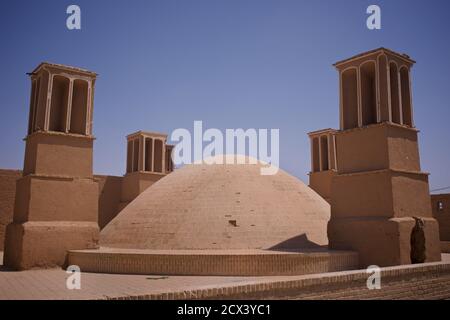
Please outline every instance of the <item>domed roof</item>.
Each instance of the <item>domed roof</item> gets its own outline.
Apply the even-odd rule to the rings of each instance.
[[[100,242],[101,246],[108,247],[136,249],[244,249],[314,248],[328,244],[327,235],[327,225],[330,215],[330,205],[311,189],[298,179],[280,170],[274,175],[260,175],[261,164],[192,164],[183,167],[161,179],[141,194],[131,203],[109,224],[101,231]]]

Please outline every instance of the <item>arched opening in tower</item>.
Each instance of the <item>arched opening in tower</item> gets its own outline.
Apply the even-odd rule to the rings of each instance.
[[[313,138],[312,143],[312,159],[313,169],[312,167],[313,172],[319,172],[320,170],[320,157],[319,138],[315,137],[317,138]]]
[[[132,172],[132,168],[133,150],[133,142],[132,140],[127,142],[127,170],[126,168],[127,173],[131,173]]]
[[[154,142],[155,145],[154,150],[154,171],[157,172],[163,172],[163,158],[162,160],[163,152],[163,144],[161,140],[157,139],[155,139]]]
[[[34,130],[35,118],[36,114],[37,100],[36,96],[38,91],[38,83],[39,79],[37,80],[33,80],[32,83],[32,87],[30,101],[29,123],[28,126],[28,134],[31,134]]]
[[[321,169],[322,171],[326,171],[329,170],[329,166],[328,147],[328,137],[326,136],[322,136],[320,137],[320,141],[321,153],[320,151],[321,157]]]
[[[133,144],[133,155],[132,168],[132,172],[136,172],[139,171],[139,139],[134,139]]]
[[[49,124],[48,131],[65,132],[66,128],[66,123],[68,108],[68,103],[70,80],[67,78],[62,76],[56,75],[53,79],[52,90],[51,103]]]
[[[407,68],[403,66],[400,70],[401,87],[402,109],[403,120],[403,124],[410,126],[412,126],[412,117],[411,102],[410,85],[409,72]]]
[[[378,104],[380,109],[380,122],[385,122],[390,120],[390,115],[388,105],[389,107],[388,92],[388,68],[387,59],[386,55],[381,55],[377,58],[378,60],[378,68],[379,78],[378,82],[379,86],[378,90],[379,92],[379,100]]]
[[[392,122],[396,123],[401,124],[400,113],[401,115],[400,108],[399,87],[399,83],[398,70],[397,65],[391,61],[390,66],[390,81],[391,103],[391,114]]]
[[[145,138],[145,171],[149,172],[152,171],[153,155],[153,139],[149,138]]]
[[[86,134],[86,125],[88,106],[88,85],[87,81],[81,80],[75,80],[73,84],[73,88],[72,105],[71,115],[70,132],[78,134]]]
[[[362,124],[365,125],[373,124],[377,123],[377,109],[376,86],[376,81],[375,62],[370,61],[365,63],[360,67],[361,81],[361,87],[362,109]]]
[[[36,108],[33,123],[33,132],[35,131],[46,130],[45,122],[46,124],[46,115],[47,95],[48,87],[50,79],[50,73],[45,71],[41,73],[43,74],[38,76],[37,85],[36,100],[35,104]]]
[[[356,67],[351,69],[347,70],[342,73],[342,105],[343,129],[349,129],[358,127],[358,96],[357,89],[358,91],[357,80],[357,71]]]

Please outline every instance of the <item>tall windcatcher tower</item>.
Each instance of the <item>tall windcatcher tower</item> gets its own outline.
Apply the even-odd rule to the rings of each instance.
[[[17,181],[13,222],[7,228],[6,232],[4,261],[6,266],[19,270],[37,267],[62,266],[65,262],[67,250],[74,249],[96,248],[99,234],[98,219],[98,184],[93,178],[93,146],[92,123],[94,88],[97,74],[89,71],[61,65],[42,63],[31,74],[31,91],[28,133],[25,139],[26,144],[23,177]]]
[[[428,179],[428,174],[421,171],[418,146],[418,131],[414,125],[410,73],[414,62],[409,56],[382,48],[360,54],[335,64],[339,73],[340,85],[340,130],[335,132],[337,174],[332,178],[331,189],[331,219],[328,226],[329,243],[332,249],[351,249],[359,252],[361,266],[375,265],[384,266],[436,261],[440,261],[439,229],[436,220],[432,218]]]

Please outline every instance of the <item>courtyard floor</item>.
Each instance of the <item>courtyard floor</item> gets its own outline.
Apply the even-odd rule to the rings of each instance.
[[[81,290],[69,290],[66,286],[66,280],[70,275],[60,269],[22,271],[22,272],[8,271],[0,267],[0,300],[19,299],[23,300],[34,299],[125,299],[129,298],[144,299],[199,298],[212,298],[216,295],[225,294],[229,297],[245,298],[248,292],[248,297],[265,298],[327,298],[349,298],[357,296],[369,298],[376,298],[377,296],[366,296],[360,292],[354,292],[353,296],[348,294],[351,290],[346,289],[347,295],[339,288],[326,286],[321,279],[325,278],[329,279],[329,283],[335,283],[341,279],[348,281],[358,278],[365,271],[348,271],[315,275],[270,277],[167,276],[135,275],[126,275],[81,273]],[[397,276],[397,280],[388,284],[396,290],[408,293],[414,288],[404,286],[416,284],[417,298],[435,298],[446,299],[450,298],[450,254],[443,254],[443,262],[430,264],[424,264],[422,269],[415,269],[422,265],[385,268],[393,271],[389,274]],[[322,290],[306,290],[304,295],[298,293],[303,291],[292,292],[296,285],[304,288],[305,282],[322,284]],[[411,281],[411,274],[423,274],[429,270],[424,268],[430,268],[437,274],[415,281]],[[270,295],[271,288],[279,289],[284,286],[291,291],[277,295]],[[326,296],[320,294],[324,289],[332,287],[328,293],[335,295]],[[264,289],[266,293],[262,297],[251,293]],[[409,276],[405,276],[405,282],[399,276],[406,270]],[[0,251],[0,266],[2,263],[2,255]],[[415,298],[416,296],[402,296],[406,298]],[[386,291],[385,298],[390,298]],[[354,289],[363,290],[355,287]]]

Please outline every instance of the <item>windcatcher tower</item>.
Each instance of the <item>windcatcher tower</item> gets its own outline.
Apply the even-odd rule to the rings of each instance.
[[[439,235],[438,224],[432,217],[427,173],[421,172],[418,145],[418,130],[414,127],[410,74],[414,62],[407,55],[399,54],[384,48],[361,54],[335,64],[340,77],[340,130],[335,133],[337,152],[337,175],[332,179],[331,194],[331,219],[328,226],[329,241],[331,249],[351,249],[359,252],[361,268],[372,264],[384,266],[436,261],[440,261]]]
[[[5,265],[11,268],[20,270],[39,267],[62,266],[65,262],[67,249],[97,248],[99,231],[98,224],[98,186],[93,177],[93,148],[92,123],[94,90],[96,74],[86,70],[60,65],[41,63],[30,75],[32,83],[28,131],[26,143],[23,177],[17,181],[13,222],[7,228],[5,243]]]
[[[171,154],[174,146],[167,144],[167,135],[160,133],[142,131],[138,131],[127,136],[127,150],[126,173],[124,177],[122,185],[121,208],[122,209],[150,186],[157,181],[174,170]]]
[[[311,149],[311,170],[309,173],[309,186],[328,202],[331,203],[331,186],[332,178],[336,175],[337,169],[335,134],[337,130],[333,129],[324,129],[308,133],[310,139]]]

